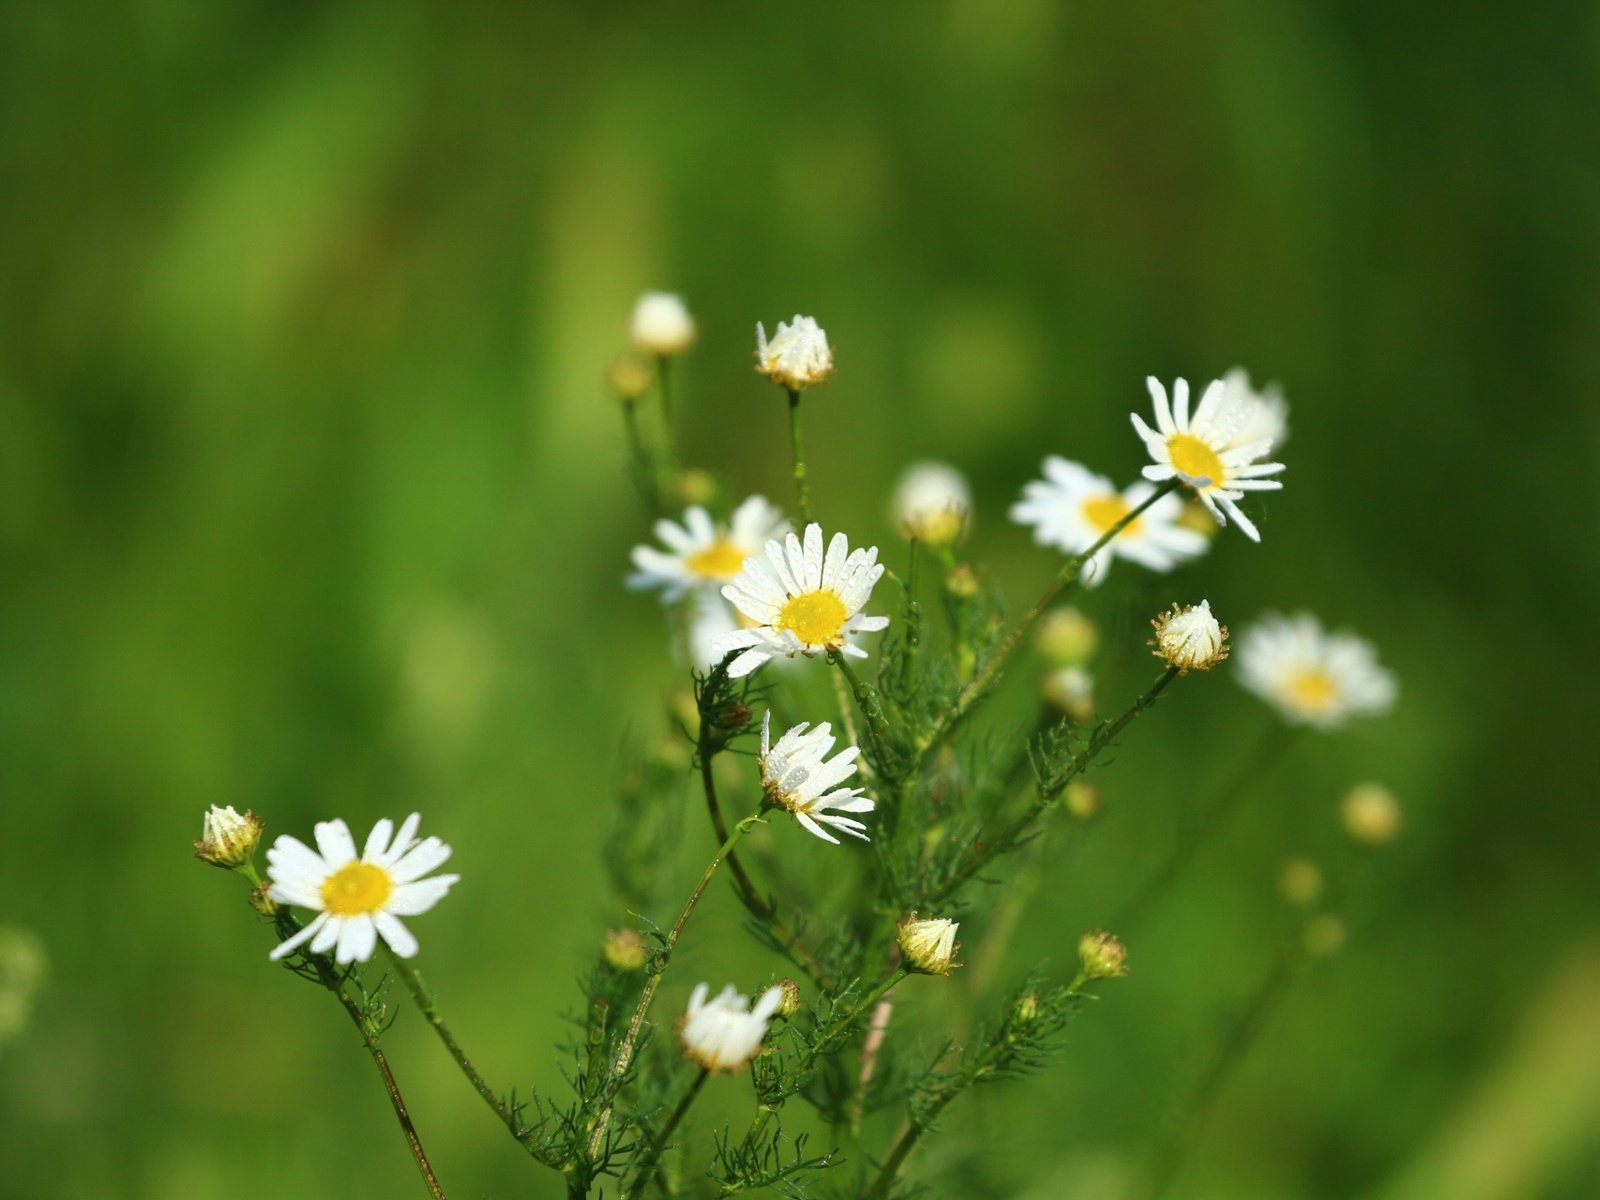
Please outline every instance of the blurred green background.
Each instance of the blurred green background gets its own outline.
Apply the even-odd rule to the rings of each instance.
[[[1263,545],[1225,533],[1210,556],[1170,581],[1121,567],[1094,610],[1204,596],[1236,628],[1262,609],[1307,607],[1373,637],[1402,684],[1392,717],[1300,741],[1132,947],[1134,975],[1104,989],[1051,1073],[952,1110],[949,1131],[983,1136],[976,1158],[934,1142],[915,1165],[945,1195],[1112,1198],[1205,1064],[1220,1024],[1257,979],[1286,920],[1273,883],[1287,853],[1336,851],[1335,799],[1362,778],[1386,781],[1406,803],[1405,836],[1358,882],[1352,945],[1291,994],[1226,1092],[1173,1194],[1191,1197],[1582,1198],[1600,1194],[1600,820],[1576,753],[1592,734],[1593,468],[1600,450],[1600,158],[1594,141],[1600,26],[1594,7],[1249,1],[1125,10],[1024,0],[793,5],[143,3],[3,6],[0,21],[0,924],[35,933],[51,963],[29,1026],[0,1049],[0,1195],[49,1198],[417,1195],[418,1185],[382,1094],[336,1006],[265,961],[269,943],[230,878],[189,858],[207,804],[250,806],[283,833],[339,813],[359,827],[415,809],[456,848],[457,893],[414,925],[455,1026],[493,1081],[559,1089],[556,1043],[601,929],[621,922],[599,875],[600,843],[628,744],[659,736],[661,700],[675,684],[656,602],[621,589],[628,548],[648,531],[627,482],[618,413],[599,383],[640,290],[681,291],[701,320],[701,343],[680,372],[689,458],[787,501],[782,396],[750,372],[754,322],[815,313],[835,343],[840,373],[809,410],[814,486],[825,515],[897,555],[883,499],[905,460],[949,458],[975,479],[978,558],[1020,608],[1055,567],[1002,514],[1049,450],[1131,478],[1144,375],[1207,377],[1237,363],[1283,383],[1292,406],[1286,490],[1256,505]],[[1100,781],[1108,812],[1089,849],[1047,877],[1006,962],[1011,978],[1045,955],[1064,968],[1078,931],[1105,920],[1164,849],[1180,805],[1238,769],[1270,716],[1226,677],[1190,680],[1133,730]],[[523,1159],[409,1013],[390,1035],[396,1069],[451,1196],[557,1196],[559,1180]],[[724,891],[663,998],[676,1006],[692,978],[758,975]]]

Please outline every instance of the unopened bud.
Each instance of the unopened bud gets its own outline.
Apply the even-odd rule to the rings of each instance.
[[[696,468],[682,470],[677,479],[677,489],[679,500],[685,507],[694,506],[709,506],[717,497],[720,489],[715,477],[707,471]]]
[[[1040,654],[1054,665],[1060,667],[1083,666],[1094,656],[1099,644],[1099,631],[1095,623],[1076,608],[1068,606],[1053,610],[1040,619],[1035,636],[1035,644]]]
[[[248,810],[242,815],[230,806],[212,806],[203,819],[202,839],[194,843],[196,856],[203,861],[225,869],[235,869],[249,863],[264,831],[264,824]]]
[[[1020,999],[1017,1003],[1014,1015],[1019,1023],[1027,1023],[1036,1019],[1038,1014],[1038,998],[1036,994],[1028,994]]]
[[[1083,934],[1079,943],[1079,975],[1075,987],[1085,983],[1124,976],[1128,973],[1126,947],[1114,936],[1102,930]]]
[[[607,369],[605,377],[607,385],[618,399],[627,403],[634,403],[644,398],[650,391],[653,381],[653,374],[649,365],[637,357],[630,355],[618,359]]]
[[[619,971],[630,972],[642,970],[646,962],[646,950],[642,936],[634,929],[607,930],[602,949],[604,959],[610,966]]]
[[[269,895],[271,884],[265,884],[252,890],[248,902],[253,909],[264,916],[272,917],[277,915],[281,906]]]
[[[945,587],[950,594],[959,599],[972,599],[980,594],[981,588],[977,575],[968,564],[958,564],[950,570],[945,579]]]
[[[782,994],[776,1010],[777,1015],[787,1018],[792,1017],[800,1008],[802,999],[800,989],[797,981],[791,978],[785,978],[776,985],[782,989]]]
[[[915,972],[933,975],[948,975],[956,964],[954,958],[960,947],[955,941],[958,923],[947,919],[931,919],[919,920],[914,912],[897,926],[898,941],[906,966]]]
[[[891,500],[891,514],[906,535],[936,549],[953,546],[965,532],[972,506],[970,488],[961,472],[946,464],[935,462],[919,462],[907,468],[896,487]]]
[[[1348,930],[1344,921],[1335,915],[1325,914],[1314,919],[1307,924],[1304,934],[1304,944],[1307,952],[1316,957],[1329,957],[1339,952],[1344,946],[1348,938]]]
[[[1066,812],[1076,820],[1087,821],[1094,819],[1099,814],[1101,807],[1101,791],[1098,785],[1084,780],[1074,780],[1067,784],[1063,794],[1063,806]]]
[[[1203,600],[1198,606],[1174,606],[1170,612],[1162,614],[1151,621],[1157,635],[1150,644],[1155,647],[1154,654],[1183,675],[1191,670],[1208,671],[1227,658],[1227,628],[1219,624],[1211,612],[1208,601]]]
[[[646,292],[638,299],[630,321],[629,336],[636,348],[649,354],[665,357],[681,354],[693,344],[697,335],[697,327],[682,298],[672,293]]]
[[[1048,673],[1041,682],[1041,694],[1047,703],[1074,722],[1086,723],[1094,719],[1093,677],[1082,667],[1066,667]]]
[[[1324,887],[1324,879],[1322,869],[1310,858],[1296,857],[1287,861],[1280,872],[1279,883],[1280,892],[1286,900],[1295,905],[1306,906],[1313,904],[1320,898]]]
[[[1356,841],[1373,846],[1387,845],[1398,836],[1402,822],[1402,814],[1398,801],[1386,787],[1374,782],[1353,787],[1341,800],[1341,819],[1347,834]]]

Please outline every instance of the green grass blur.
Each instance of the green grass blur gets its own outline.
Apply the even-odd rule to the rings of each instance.
[[[142,3],[88,9],[23,2],[0,9],[0,917],[42,938],[51,966],[30,1026],[0,1050],[0,1196],[81,1200],[421,1194],[372,1070],[333,1002],[266,963],[269,942],[230,879],[188,857],[207,804],[250,806],[279,833],[418,810],[456,848],[457,892],[414,925],[455,1027],[495,1083],[560,1088],[555,1045],[609,908],[598,853],[627,746],[656,737],[671,673],[657,605],[620,587],[629,547],[648,533],[628,484],[618,413],[599,383],[638,291],[679,290],[701,320],[702,340],[679,374],[689,458],[786,502],[782,397],[750,371],[754,322],[815,313],[836,345],[840,372],[807,413],[818,507],[855,537],[894,545],[883,502],[899,466],[915,456],[953,460],[976,482],[975,543],[1019,610],[1056,566],[1002,515],[1049,450],[1131,478],[1144,375],[1206,377],[1237,363],[1283,383],[1292,406],[1286,490],[1256,505],[1263,545],[1226,533],[1209,556],[1170,581],[1119,569],[1095,610],[1205,596],[1235,629],[1263,608],[1309,608],[1373,637],[1402,684],[1392,717],[1299,742],[1132,946],[1133,976],[1103,988],[1053,1072],[952,1110],[949,1147],[981,1134],[976,1158],[931,1141],[915,1166],[946,1195],[1112,1198],[1203,1066],[1221,1023],[1264,967],[1286,920],[1273,880],[1290,852],[1336,853],[1335,798],[1360,779],[1384,780],[1406,803],[1405,836],[1353,885],[1353,943],[1290,996],[1227,1091],[1173,1194],[1191,1198],[1570,1199],[1600,1195],[1600,823],[1579,752],[1592,733],[1593,468],[1600,450],[1600,161],[1593,139],[1600,26],[1589,8],[1240,1],[1138,10],[1017,0],[791,5]],[[1109,813],[1082,855],[1052,865],[1001,972],[1068,963],[1077,932],[1105,921],[1168,841],[1180,806],[1239,769],[1270,716],[1224,676],[1184,681],[1098,773]],[[390,1054],[451,1196],[558,1196],[559,1181],[521,1156],[408,1012]],[[692,979],[757,973],[727,893],[714,896],[662,1001],[677,1006]],[[685,872],[704,850],[698,825],[685,834]]]

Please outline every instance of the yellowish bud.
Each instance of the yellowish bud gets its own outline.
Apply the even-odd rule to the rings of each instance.
[[[1035,645],[1041,655],[1054,665],[1060,667],[1083,666],[1092,658],[1099,646],[1099,631],[1096,623],[1075,608],[1069,606],[1052,610],[1043,617],[1036,628]]]
[[[646,961],[646,950],[642,936],[634,929],[608,930],[602,946],[603,957],[608,964],[618,971],[631,972],[644,969]]]
[[[963,599],[970,599],[979,595],[981,588],[977,575],[968,564],[957,564],[946,576],[945,585],[950,595]]]
[[[1089,672],[1080,667],[1067,667],[1052,671],[1041,681],[1041,694],[1047,703],[1073,721],[1080,723],[1086,723],[1093,720],[1095,715],[1093,692],[1094,681]]]
[[[782,989],[782,994],[776,1010],[777,1015],[787,1018],[791,1017],[799,1010],[802,1000],[801,992],[797,981],[791,978],[785,978],[776,985]]]
[[[1114,936],[1102,930],[1083,934],[1079,943],[1079,974],[1075,986],[1080,986],[1085,983],[1124,976],[1128,973],[1126,947]]]
[[[270,895],[270,885],[262,885],[252,890],[249,897],[249,904],[256,911],[264,916],[273,917],[280,911],[280,905]]]
[[[1308,953],[1316,957],[1329,957],[1339,952],[1348,941],[1348,930],[1344,921],[1336,915],[1325,914],[1315,918],[1308,923],[1304,932],[1304,944]]]
[[[1295,905],[1308,906],[1315,903],[1320,897],[1324,888],[1324,877],[1321,868],[1309,858],[1297,857],[1288,860],[1281,870],[1279,880],[1280,892],[1286,900]]]
[[[1081,779],[1075,779],[1067,784],[1063,794],[1063,807],[1070,816],[1079,821],[1089,821],[1097,817],[1101,809],[1102,793],[1098,785]]]
[[[684,469],[679,475],[677,482],[677,490],[680,501],[685,507],[697,505],[703,507],[711,505],[718,495],[720,490],[716,479],[711,473],[699,468]]]
[[[1366,783],[1351,789],[1341,800],[1341,819],[1347,834],[1357,842],[1374,846],[1387,845],[1397,837],[1402,825],[1402,811],[1396,798],[1386,787],[1375,783]]]
[[[907,468],[896,487],[891,500],[891,514],[907,536],[936,549],[953,546],[966,531],[971,510],[971,493],[964,476],[953,467],[937,462],[919,462]]]
[[[653,372],[647,363],[635,356],[629,355],[618,359],[606,370],[606,384],[618,399],[630,403],[643,399],[650,391],[653,381]]]
[[[945,919],[931,919],[919,920],[914,912],[897,926],[898,943],[907,967],[915,972],[933,975],[948,975],[955,965],[954,958],[960,947],[955,941],[958,923]]]
[[[250,861],[263,833],[264,824],[248,810],[242,815],[230,806],[212,806],[203,819],[202,839],[194,843],[197,859],[225,869],[237,869]]]

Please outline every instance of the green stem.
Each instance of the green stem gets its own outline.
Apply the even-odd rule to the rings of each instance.
[[[634,1197],[642,1196],[655,1169],[656,1165],[670,1138],[695,1100],[710,1074],[709,1070],[701,1069],[675,1107],[660,1131],[652,1140],[637,1170],[636,1179],[636,1189],[630,1194]]]
[[[436,997],[415,968],[386,945],[385,949],[392,965],[411,995],[419,1010],[435,1031],[455,1062],[480,1096],[519,1141],[524,1133],[515,1114],[488,1085],[454,1037],[441,1012]]]
[[[656,358],[657,377],[663,428],[668,431],[669,441],[671,431],[673,414],[670,387],[670,358],[659,354]]]
[[[799,507],[803,522],[809,524],[815,519],[811,507],[808,481],[803,451],[800,418],[800,406],[801,392],[794,390],[788,390],[790,429],[794,466],[793,470]]]
[[[935,903],[948,897],[1017,841],[1060,790],[1056,788],[1047,793],[1041,792],[1038,803],[1032,804],[995,838],[989,840],[938,889],[927,897],[926,903]],[[1128,710],[1111,722],[1098,728],[1087,746],[1072,757],[1068,770],[1058,780],[1061,786],[1081,773],[1133,720],[1153,706],[1166,688],[1180,673],[1178,668],[1169,667],[1146,692],[1139,697]]]
[[[647,980],[609,1074],[608,1087],[614,1092],[629,1069],[646,1016],[665,970],[667,962],[690,916],[702,897],[717,869],[751,827],[760,822],[760,813],[766,802],[763,798],[762,806],[737,824],[704,871],[665,940],[658,969]],[[587,1147],[588,1159],[593,1160],[604,1142],[614,1108],[614,1099],[608,1099],[595,1119]]]
[[[643,501],[652,514],[660,515],[663,511],[658,468],[653,455],[645,441],[639,423],[637,401],[625,400],[622,405],[635,485]]]
[[[1083,567],[1118,535],[1154,504],[1180,487],[1180,480],[1174,479],[1164,483],[1142,502],[1127,513],[1085,550],[1069,558],[1053,580],[960,693],[957,700],[923,746],[923,758],[973,710],[993,685],[1008,661],[1036,622],[1065,589],[1078,581]]]

